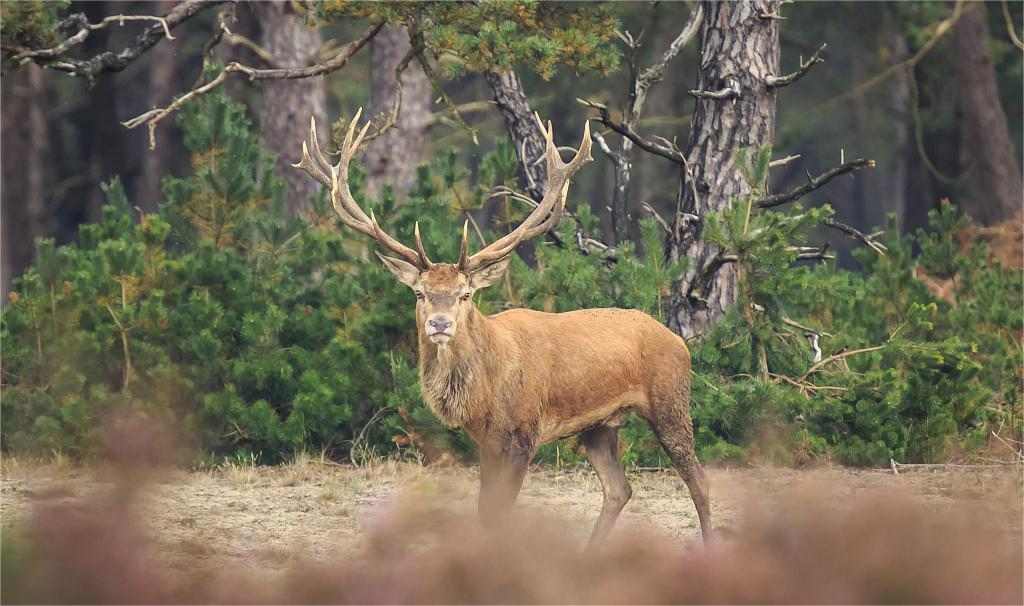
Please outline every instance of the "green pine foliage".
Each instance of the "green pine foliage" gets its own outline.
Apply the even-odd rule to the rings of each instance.
[[[841,271],[831,264],[793,266],[795,252],[787,251],[785,243],[801,243],[798,236],[831,212],[827,207],[815,211],[759,212],[750,209],[750,200],[735,200],[731,209],[709,219],[707,236],[740,259],[740,297],[737,306],[696,349],[695,416],[698,444],[705,455],[742,460],[754,454],[789,464],[829,457],[851,465],[881,465],[890,461],[943,461],[985,445],[994,430],[1019,438],[1024,427],[1020,382],[1020,341],[1024,320],[1020,308],[1024,295],[1019,272],[989,261],[984,245],[976,245],[963,255],[955,235],[966,224],[950,205],[931,213],[930,230],[899,238],[891,225],[884,257],[866,249],[857,252],[864,272]],[[913,274],[918,265],[932,275],[957,279],[957,304],[937,300]],[[808,336],[792,322],[821,333],[822,364],[815,363]],[[751,172],[752,183],[763,183],[763,168]]]
[[[57,43],[56,29],[61,17],[70,4],[70,0],[25,0],[16,2],[0,2],[0,40],[3,44],[5,59],[9,49],[32,48],[46,47]]]
[[[620,56],[614,42],[618,25],[610,3],[558,3],[533,0],[485,0],[478,2],[369,2],[358,0],[325,0],[318,4],[318,14],[322,19],[333,20],[353,16],[403,25],[422,38],[425,48],[438,57],[448,76],[453,77],[465,71],[505,70],[524,65],[547,81],[560,66],[572,67],[577,73],[596,72],[606,74],[618,68]]]
[[[218,92],[185,107],[181,119],[192,160],[191,174],[165,179],[165,204],[158,213],[137,216],[118,181],[106,185],[107,204],[100,222],[82,227],[77,244],[61,247],[40,241],[36,264],[18,280],[0,324],[4,344],[1,444],[6,451],[58,452],[85,458],[96,450],[100,429],[111,412],[128,408],[183,429],[206,453],[272,463],[306,450],[357,461],[380,455],[417,456],[413,434],[463,458],[473,458],[466,435],[442,427],[420,400],[412,295],[372,258],[373,243],[339,225],[322,196],[308,221],[290,218],[282,211],[280,183],[243,110]],[[992,432],[1019,439],[1024,427],[1020,393],[1021,274],[992,263],[981,245],[963,254],[954,236],[964,223],[949,206],[933,214],[931,229],[906,237],[888,235],[886,256],[861,251],[862,272],[843,271],[831,264],[796,262],[792,244],[809,244],[814,226],[831,213],[830,209],[769,211],[754,208],[755,193],[707,220],[705,234],[730,256],[740,272],[740,302],[712,332],[690,346],[694,354],[693,411],[699,453],[704,460],[767,460],[791,464],[827,459],[866,466],[899,461],[940,461],[983,448]],[[534,268],[517,259],[504,282],[480,293],[477,302],[486,314],[517,305],[554,312],[602,305],[637,308],[662,319],[667,296],[685,264],[665,264],[656,225],[644,223],[642,255],[627,244],[610,256],[584,253],[574,244],[577,225],[594,232],[597,222],[581,203],[559,228],[561,246],[538,241]],[[390,232],[408,241],[416,220],[434,258],[454,260],[465,212],[480,207],[492,185],[515,183],[515,152],[504,142],[482,160],[475,183],[450,153],[420,171],[417,187],[400,206],[389,193],[368,204]],[[629,464],[658,467],[669,464],[646,424],[633,417],[622,430],[624,457]],[[915,268],[956,282],[956,304],[937,300],[914,275]],[[542,448],[541,461],[571,464],[583,460],[572,439]],[[764,183],[767,151],[736,158],[752,184]],[[499,223],[515,224],[529,210],[510,198],[499,214]],[[815,363],[809,340],[800,326],[819,332],[823,363]],[[363,199],[357,171],[351,176],[356,197]]]
[[[137,222],[118,182],[109,186],[102,222],[82,228],[79,244],[55,250],[51,242],[40,243],[39,262],[19,280],[3,324],[5,350],[3,446],[86,455],[96,446],[96,430],[111,411],[128,405],[167,419],[201,437],[202,446],[216,454],[256,453],[269,463],[302,449],[342,453],[376,410],[384,406],[417,406],[407,387],[414,382],[408,373],[392,373],[396,355],[407,367],[413,351],[412,323],[406,294],[377,263],[366,263],[366,242],[354,242],[329,216],[321,199],[319,220],[309,223],[284,217],[280,203],[281,183],[272,175],[270,158],[256,145],[256,133],[238,105],[217,94],[185,110],[182,120],[194,170],[190,176],[165,180],[166,206]],[[434,192],[423,190],[421,207],[445,211]],[[377,214],[400,221],[410,215],[392,212],[387,200]],[[396,402],[396,393],[411,399]]]

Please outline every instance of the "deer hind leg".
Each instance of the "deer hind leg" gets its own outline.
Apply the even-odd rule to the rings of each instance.
[[[689,410],[689,384],[684,384],[681,389],[674,389],[675,394],[660,398],[655,401],[648,419],[659,441],[669,456],[679,474],[687,485],[698,516],[704,541],[708,541],[712,536],[712,530],[708,484],[694,449],[693,426]]]
[[[620,513],[632,495],[618,452],[618,429],[602,425],[586,431],[580,436],[587,458],[597,474],[603,488],[603,505],[589,542],[589,547],[593,547],[605,538],[613,527]]]

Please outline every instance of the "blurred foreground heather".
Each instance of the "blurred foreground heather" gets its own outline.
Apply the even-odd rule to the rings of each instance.
[[[1021,484],[1011,471],[994,490],[991,477],[963,473],[956,490],[932,480],[936,493],[927,499],[892,486],[923,482],[928,473],[891,476],[891,484],[851,490],[850,476],[841,482],[825,473],[810,483],[787,479],[775,493],[755,484],[735,495],[719,473],[717,506],[736,498],[740,505],[717,542],[707,546],[627,523],[601,549],[587,554],[579,520],[563,518],[568,508],[534,508],[536,490],[528,486],[524,500],[504,527],[483,530],[464,494],[430,480],[430,471],[399,475],[387,494],[367,499],[366,483],[389,474],[385,469],[344,471],[356,478],[346,490],[362,495],[367,519],[354,539],[318,554],[299,546],[333,523],[342,524],[327,498],[307,498],[302,509],[318,519],[317,525],[298,524],[285,531],[296,546],[277,553],[273,564],[228,546],[219,556],[213,544],[172,561],[156,520],[169,512],[153,511],[152,494],[166,490],[174,519],[192,514],[179,484],[182,473],[166,466],[168,458],[151,456],[150,443],[167,451],[168,437],[135,418],[108,424],[105,464],[89,472],[100,480],[78,498],[39,498],[3,534],[3,603],[652,603],[1020,603],[1022,596]],[[211,518],[193,517],[192,527],[243,516],[240,532],[266,544],[272,515],[258,513],[265,477],[286,471],[255,468],[226,471],[220,483],[238,485],[242,490],[223,490],[233,501]],[[295,500],[303,488],[324,480],[323,470],[292,470],[281,482],[286,499]],[[641,507],[651,498],[642,481],[634,505]],[[688,506],[684,493],[670,489],[671,497]],[[62,495],[75,494],[69,478]],[[562,494],[574,492],[563,477]]]

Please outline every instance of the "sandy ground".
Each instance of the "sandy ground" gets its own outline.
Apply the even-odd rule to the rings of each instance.
[[[427,468],[403,463],[383,463],[369,468],[356,468],[302,459],[293,464],[276,467],[229,466],[213,471],[167,473],[142,491],[142,516],[147,529],[172,567],[192,565],[198,559],[226,560],[267,569],[285,568],[293,557],[319,557],[357,547],[376,517],[407,500],[432,499],[467,516],[475,516],[478,477],[476,468]],[[708,469],[715,527],[727,530],[739,525],[745,512],[769,506],[779,498],[805,489],[810,498],[825,499],[838,508],[858,495],[873,491],[909,495],[922,499],[929,507],[954,508],[969,502],[992,510],[986,521],[1020,533],[1022,490],[1021,468],[920,470],[893,475],[890,471],[824,468],[807,471],[761,467],[738,469]],[[113,487],[108,475],[100,470],[68,466],[43,465],[7,460],[3,465],[0,486],[0,516],[5,533],[14,530],[30,514],[33,504],[82,499]],[[672,472],[642,471],[629,474],[634,494],[614,532],[634,532],[646,526],[688,542],[699,538],[699,525],[684,483]],[[528,477],[517,506],[563,517],[569,530],[584,540],[601,506],[601,489],[597,478],[587,467],[569,470],[534,469]]]

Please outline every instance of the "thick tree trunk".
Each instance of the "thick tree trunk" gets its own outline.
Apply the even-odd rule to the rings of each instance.
[[[854,95],[845,111],[851,115],[855,131],[849,141],[844,141],[839,145],[846,148],[847,157],[859,154],[858,150],[872,149],[881,138],[886,143],[871,154],[878,163],[870,178],[855,178],[843,179],[831,186],[830,193],[846,204],[833,204],[838,216],[850,218],[850,225],[868,232],[886,226],[890,215],[895,215],[896,226],[902,230],[905,220],[908,196],[909,163],[915,152],[911,144],[913,136],[912,89],[913,67],[907,66],[897,71],[874,95]],[[904,33],[899,24],[887,20],[882,23],[877,42],[884,51],[888,62],[906,61],[910,54]],[[876,68],[861,61],[854,61],[852,81],[861,82],[871,77]],[[836,233],[832,234],[839,250],[857,249],[862,244]],[[879,115],[883,115],[883,126],[879,124]],[[931,199],[922,202],[930,206]]]
[[[914,153],[911,143],[913,136],[912,104],[913,100],[912,91],[914,74],[912,68],[907,67],[894,76],[889,83],[885,101],[889,104],[890,126],[888,136],[890,158],[876,179],[865,181],[876,182],[879,189],[876,196],[878,210],[875,215],[868,215],[868,222],[863,226],[868,229],[873,225],[884,226],[888,216],[892,214],[896,216],[898,226],[905,232],[910,193],[909,182],[910,176],[909,165]],[[905,35],[896,27],[890,26],[884,37],[885,47],[893,60],[901,61],[907,58],[910,52]],[[869,208],[877,206],[869,199],[863,201],[863,206]]]
[[[2,130],[3,180],[0,220],[2,227],[2,293],[5,299],[11,288],[11,281],[31,263],[35,252],[34,239],[45,235],[46,198],[48,177],[45,171],[48,164],[49,142],[49,126],[44,111],[48,107],[46,81],[42,68],[30,64],[15,73],[4,74],[3,92],[4,126]]]
[[[969,171],[968,182],[969,194],[960,202],[968,215],[981,224],[990,225],[1008,219],[1020,211],[1024,197],[1021,169],[1010,138],[1006,115],[1001,104],[994,66],[988,47],[989,35],[986,3],[978,3],[966,7],[956,26],[956,75],[959,86],[962,114],[960,155],[963,168]]]
[[[326,83],[322,77],[290,80],[269,80],[264,85],[260,123],[262,137],[266,148],[278,151],[277,168],[287,183],[287,210],[294,215],[299,215],[309,209],[320,185],[289,165],[298,159],[303,139],[308,135],[310,116],[315,117],[325,135],[327,127],[326,108]],[[320,32],[306,24],[301,16],[294,13],[289,2],[262,2],[251,5],[261,21],[261,46],[271,54],[276,65],[284,67],[304,66],[313,63],[321,42]]]
[[[406,67],[401,76],[401,97],[400,112],[396,124],[368,146],[364,161],[367,172],[367,192],[372,196],[378,195],[385,186],[390,186],[396,195],[405,195],[413,186],[426,142],[426,130],[430,122],[432,93],[430,81],[418,63],[414,59]],[[395,102],[396,88],[395,70],[410,50],[411,46],[407,31],[401,27],[386,27],[371,42],[371,99],[372,115],[387,114],[392,111]]]
[[[779,3],[773,0],[754,2],[703,2],[705,15],[701,30],[701,64],[696,90],[715,93],[732,87],[739,95],[724,99],[701,97],[697,100],[687,153],[691,181],[681,186],[673,236],[666,244],[670,259],[688,259],[688,270],[675,287],[670,303],[669,327],[686,338],[704,334],[737,299],[737,276],[732,264],[714,263],[718,250],[700,237],[706,214],[727,208],[733,198],[746,196],[752,190],[733,164],[734,154],[741,148],[760,148],[773,143],[775,119],[775,92],[766,85],[766,77],[779,74],[779,48],[778,21],[769,17],[778,11]]]
[[[142,162],[142,168],[137,187],[136,204],[146,212],[156,212],[162,199],[161,184],[162,178],[168,175],[175,164],[175,158],[179,157],[185,152],[179,146],[180,137],[176,129],[165,129],[156,148],[152,150],[146,149]],[[148,89],[146,93],[148,98],[147,109],[166,105],[178,92],[179,74],[179,61],[178,56],[180,40],[164,41],[153,48],[149,53]],[[162,0],[156,9],[156,14],[166,14],[174,7],[174,1]]]
[[[84,144],[81,156],[86,163],[87,180],[84,198],[67,200],[60,212],[80,213],[81,218],[78,224],[98,221],[107,198],[101,185],[122,174],[126,166],[125,141],[124,127],[119,124],[117,117],[122,115],[127,99],[119,90],[119,84],[124,81],[124,73],[112,73],[96,80],[95,84],[88,89],[85,106],[87,121],[81,135]],[[108,16],[118,12],[114,2],[90,2],[82,5],[89,21],[95,23]],[[108,27],[92,33],[87,43],[99,49],[108,49],[116,33]],[[58,240],[74,237],[78,227],[72,224],[64,226],[54,226]]]

